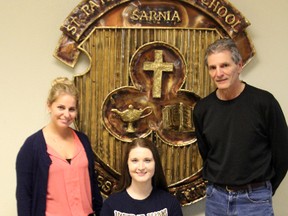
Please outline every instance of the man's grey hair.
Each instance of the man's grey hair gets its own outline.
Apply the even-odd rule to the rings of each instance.
[[[206,50],[204,61],[205,61],[206,66],[208,66],[208,57],[212,54],[221,52],[226,50],[231,52],[233,62],[236,64],[237,64],[242,61],[242,58],[240,53],[235,43],[232,39],[228,38],[223,38],[215,41],[214,43],[210,44]]]

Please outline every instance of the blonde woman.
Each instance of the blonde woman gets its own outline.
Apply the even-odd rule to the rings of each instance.
[[[75,215],[79,216],[98,215],[102,206],[102,200],[96,180],[94,169],[94,157],[88,137],[84,134],[69,127],[73,122],[77,114],[78,102],[78,92],[72,81],[64,77],[59,77],[54,80],[47,100],[47,107],[50,114],[50,122],[40,130],[28,137],[19,151],[16,162],[17,184],[16,194],[17,202],[18,216],[70,216]]]

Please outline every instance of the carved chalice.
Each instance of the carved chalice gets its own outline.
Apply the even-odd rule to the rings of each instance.
[[[140,119],[144,118],[148,116],[152,113],[152,109],[151,111],[144,115],[142,115],[146,109],[151,109],[151,107],[147,107],[143,109],[134,109],[134,107],[131,103],[128,107],[128,109],[121,111],[117,109],[113,109],[110,111],[117,113],[120,117],[122,121],[128,123],[127,127],[126,132],[130,133],[134,133],[135,132],[135,128],[133,126],[133,122],[134,122]]]

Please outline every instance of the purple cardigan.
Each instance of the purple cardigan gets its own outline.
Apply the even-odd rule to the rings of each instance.
[[[51,160],[48,154],[45,140],[41,129],[27,138],[20,150],[17,156],[16,163],[17,184],[16,191],[17,206],[18,216],[45,216],[46,204],[46,198],[49,167],[51,163]],[[102,199],[96,178],[96,175],[94,169],[94,155],[88,138],[85,134],[78,131],[75,131],[83,145],[87,156],[89,165],[88,166],[90,178],[92,198],[92,207],[97,216],[100,215],[103,200]]]

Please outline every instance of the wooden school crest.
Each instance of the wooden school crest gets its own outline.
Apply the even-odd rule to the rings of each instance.
[[[235,41],[241,52],[245,64],[256,54],[245,30],[250,23],[244,18],[238,10],[225,0],[181,0],[165,1],[100,0],[85,0],[80,2],[68,16],[61,27],[63,33],[54,54],[57,59],[74,68],[80,53],[86,54],[90,61],[90,66],[83,74],[75,76],[75,83],[80,92],[80,103],[79,112],[76,122],[78,129],[86,133],[89,137],[96,156],[95,166],[99,174],[98,178],[103,196],[109,196],[120,178],[121,162],[125,149],[134,138],[141,137],[147,137],[153,140],[159,151],[169,187],[170,192],[178,198],[182,205],[187,205],[195,202],[205,197],[205,183],[201,176],[202,162],[197,145],[192,117],[194,104],[202,97],[207,95],[214,90],[214,86],[210,79],[204,64],[204,54],[206,47],[218,38],[229,37]]]

